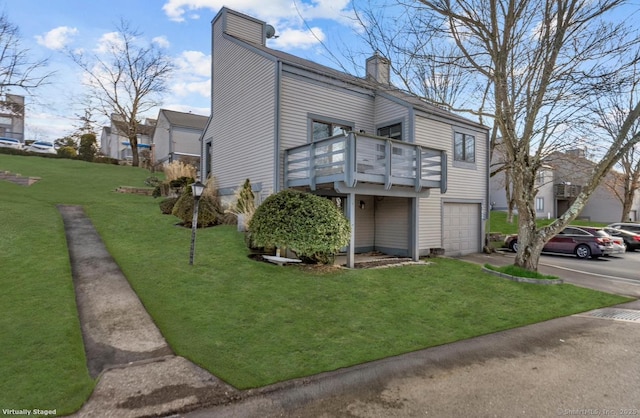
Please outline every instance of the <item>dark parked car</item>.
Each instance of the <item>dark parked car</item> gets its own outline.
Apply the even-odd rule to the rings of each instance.
[[[626,246],[627,251],[634,251],[640,248],[640,232],[633,232],[621,229],[617,229],[608,227],[603,228],[607,233],[613,237],[619,237],[623,239]]]
[[[640,224],[636,223],[615,223],[607,225],[607,228],[611,228],[629,231],[631,232],[640,233]]]
[[[613,254],[614,250],[611,238],[602,228],[582,227],[569,226],[550,239],[543,248],[543,252],[567,254],[574,254],[579,258],[583,259],[588,258],[597,258],[601,256]],[[505,246],[513,251],[517,251],[517,235],[510,235],[505,240]]]

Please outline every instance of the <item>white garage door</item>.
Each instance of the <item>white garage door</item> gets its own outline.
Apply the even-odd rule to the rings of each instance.
[[[464,255],[481,251],[480,226],[480,204],[452,203],[445,203],[443,207],[443,245],[445,250],[445,254],[453,256]]]

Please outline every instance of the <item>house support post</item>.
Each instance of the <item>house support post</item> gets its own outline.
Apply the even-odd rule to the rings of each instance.
[[[355,228],[356,220],[355,222],[356,206],[356,196],[354,192],[350,192],[348,196],[347,201],[347,216],[349,221],[350,227],[350,238],[348,247],[347,258],[347,264],[346,262],[348,268],[354,268],[355,264]]]
[[[419,235],[420,237],[419,225],[420,197],[411,198],[411,219],[410,223],[411,227],[410,234],[410,254],[413,261],[419,261]]]

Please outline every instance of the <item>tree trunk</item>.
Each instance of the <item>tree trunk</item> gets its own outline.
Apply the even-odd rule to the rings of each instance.
[[[505,169],[505,195],[507,203],[507,217],[506,221],[509,223],[513,223],[514,198],[513,198],[511,177],[509,173],[509,169]]]
[[[516,199],[516,203],[518,208],[518,223],[519,227],[518,240],[518,250],[513,264],[531,271],[537,271],[538,264],[541,250],[545,243],[539,236],[536,224],[535,208],[530,202],[536,200],[535,199],[524,200]]]
[[[132,166],[137,167],[139,166],[139,162],[138,143],[136,134],[129,137],[129,140],[132,151]]]
[[[624,198],[622,210],[621,222],[627,222],[631,220],[629,216],[635,195],[635,189],[627,189],[624,194]]]

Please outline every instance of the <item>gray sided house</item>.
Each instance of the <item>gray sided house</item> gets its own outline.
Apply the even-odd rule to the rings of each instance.
[[[19,140],[24,144],[25,140],[24,132],[25,112],[25,103],[24,96],[21,96],[8,93],[0,96],[0,137],[11,138]]]
[[[417,258],[435,249],[445,248],[445,253],[454,256],[482,250],[488,195],[488,128],[433,106],[390,85],[389,62],[376,54],[367,60],[367,78],[360,78],[266,47],[267,25],[261,21],[223,7],[212,23],[212,113],[202,141],[202,174],[215,176],[221,193],[229,196],[249,177],[259,201],[282,189],[293,188],[332,199],[352,224],[352,235],[347,254],[347,265],[353,266],[355,253],[374,251]]]
[[[208,121],[208,117],[195,114],[162,109],[158,113],[157,121],[152,140],[153,148],[153,164],[169,163],[178,160],[195,160],[199,161],[201,149],[200,139]]]
[[[566,152],[554,152],[545,158],[543,167],[537,172],[536,183],[538,190],[535,204],[537,218],[555,218],[560,216],[571,206],[591,175],[595,163],[586,158],[585,150],[579,149],[573,149]],[[578,218],[598,222],[609,223],[622,221],[622,204],[617,195],[622,195],[623,191],[620,178],[621,174],[612,169],[598,186],[585,205]],[[505,190],[506,179],[503,172],[491,177],[490,186],[490,195],[492,210],[507,210]],[[637,192],[627,220],[635,222],[639,220],[640,200],[640,193]],[[494,165],[502,164],[500,150],[496,149],[492,158]]]
[[[112,158],[125,161],[132,159],[132,151],[127,134],[126,125],[123,124],[122,118],[115,114],[112,114],[110,120],[110,126],[103,127],[100,138],[100,150],[103,155]],[[156,119],[146,119],[143,124],[138,124],[138,151],[141,152],[145,150],[151,152],[151,141],[156,123]]]

